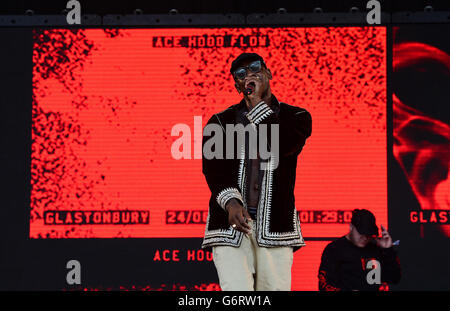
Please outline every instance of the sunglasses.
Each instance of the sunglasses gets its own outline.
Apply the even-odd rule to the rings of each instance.
[[[250,72],[255,73],[257,73],[261,71],[262,66],[261,61],[258,60],[251,63],[247,66],[243,67],[239,67],[239,68],[235,70],[233,74],[236,79],[242,80],[246,77],[247,73],[247,68]]]

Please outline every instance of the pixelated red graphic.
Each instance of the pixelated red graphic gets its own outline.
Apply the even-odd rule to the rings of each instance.
[[[177,283],[172,284],[165,284],[140,286],[136,285],[127,286],[109,287],[78,287],[72,288],[69,290],[84,291],[220,291],[220,285],[216,283],[212,283],[194,284],[189,285]]]
[[[449,171],[450,161],[450,132],[449,125],[445,122],[429,116],[424,112],[403,102],[394,93],[393,98],[394,126],[393,131],[394,142],[393,151],[395,157],[402,169],[420,205],[424,212],[411,213],[411,221],[423,223],[446,223],[448,219],[447,212],[450,208],[450,201],[449,197],[450,189]],[[435,67],[427,67],[430,63],[437,64],[440,71],[450,78],[450,55],[435,47],[417,42],[406,42],[394,45],[394,59],[393,66],[394,72],[414,67],[416,75],[426,71],[435,70]],[[450,237],[450,224],[440,224],[440,228],[444,234]],[[425,212],[427,216],[423,217]]]
[[[313,132],[299,159],[295,194],[298,211],[348,211],[363,206],[373,212],[380,224],[387,224],[386,186],[386,30],[382,27],[322,27],[318,28],[125,29],[45,30],[35,32],[34,50],[31,181],[32,185],[30,231],[30,238],[202,237],[204,232],[203,216],[207,209],[210,194],[201,171],[201,161],[197,159],[175,160],[171,154],[171,145],[178,137],[171,137],[171,128],[181,122],[191,127],[192,146],[195,146],[194,116],[201,116],[203,126],[210,116],[241,100],[229,72],[231,61],[242,51],[253,51],[263,56],[274,77],[271,83],[272,91],[280,101],[306,108],[313,116]],[[247,47],[153,47],[153,38],[159,36],[268,37],[269,46]],[[305,237],[330,237],[344,235],[349,225],[339,219],[332,223],[310,221],[301,226]],[[124,212],[148,212],[148,218],[132,223],[108,222],[111,215],[130,215]],[[186,221],[190,210],[197,211],[196,221]],[[45,215],[58,219],[58,224],[45,222]],[[83,222],[73,223],[75,215],[83,215]]]

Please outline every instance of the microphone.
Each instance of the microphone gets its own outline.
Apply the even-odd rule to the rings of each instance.
[[[244,94],[248,96],[249,95],[254,91],[255,84],[252,82],[250,82],[248,86],[244,91]]]

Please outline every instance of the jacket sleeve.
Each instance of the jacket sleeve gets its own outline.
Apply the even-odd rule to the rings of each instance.
[[[311,136],[312,128],[312,120],[311,115],[306,109],[302,109],[288,116],[288,119],[284,122],[280,123],[280,137],[289,137],[289,141],[283,142],[280,145],[280,153],[285,156],[294,155],[298,155],[302,150],[307,138]]]
[[[319,269],[318,277],[319,281],[319,291],[339,291],[342,289],[335,286],[335,281],[337,278],[337,266],[336,257],[333,253],[332,248],[328,245],[324,250],[322,254],[321,261]]]
[[[381,249],[381,256],[380,260],[381,270],[381,276],[382,282],[390,283],[395,284],[399,282],[401,277],[401,268],[399,259],[393,247],[389,247],[391,248]]]
[[[258,124],[279,124],[279,141],[280,155],[283,156],[298,155],[305,144],[307,138],[311,136],[312,128],[312,121],[311,114],[306,110],[302,108],[296,108],[285,115],[286,117],[281,120],[279,115],[277,116],[269,106],[263,101],[262,101],[249,112],[247,116],[251,123]]]
[[[237,174],[233,174],[233,169],[235,169],[235,164],[233,159],[226,159],[226,139],[224,126],[217,115],[213,115],[203,130],[202,149],[202,171],[205,177],[210,190],[217,203],[225,210],[226,203],[231,199],[235,198],[243,204],[243,198],[238,185]]]

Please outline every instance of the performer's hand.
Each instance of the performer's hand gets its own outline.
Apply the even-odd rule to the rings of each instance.
[[[392,239],[390,235],[386,229],[381,225],[382,232],[382,236],[381,238],[377,238],[377,245],[382,248],[388,248],[392,247]]]
[[[231,199],[226,203],[226,208],[228,212],[228,219],[229,223],[234,229],[244,233],[251,234],[252,228],[248,222],[251,222],[251,218],[246,209],[235,199]]]

